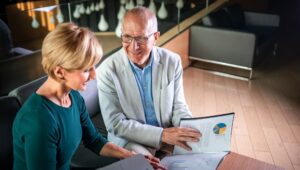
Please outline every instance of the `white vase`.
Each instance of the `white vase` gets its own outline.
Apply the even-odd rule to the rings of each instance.
[[[99,3],[96,3],[95,7],[95,11],[98,11],[96,12],[100,11]]]
[[[91,15],[91,11],[89,7],[87,7],[85,11],[85,14],[89,15],[90,13]]]
[[[64,17],[60,9],[58,7],[56,18],[58,21],[58,23],[63,23],[64,21]]]
[[[85,12],[85,8],[83,2],[80,6],[79,10],[80,14],[84,14]]]
[[[39,22],[35,19],[37,18],[33,18],[33,20],[31,24],[32,28],[33,28],[37,29],[39,26]]]
[[[182,9],[184,5],[184,4],[183,0],[177,0],[176,5],[176,6],[178,9]]]
[[[129,0],[131,1],[127,2],[125,8],[128,10],[133,9],[135,6],[134,2],[132,1],[134,0]]]
[[[120,0],[120,4],[123,5],[126,3],[126,0]]]
[[[115,30],[115,33],[117,37],[121,37],[121,35],[122,31],[121,33],[122,20],[119,20],[118,24]]]
[[[166,8],[165,5],[164,1],[162,1],[161,6],[158,12],[158,17],[161,19],[166,19],[168,17],[168,13]]]
[[[101,31],[106,31],[107,30],[109,26],[106,20],[105,19],[104,14],[101,14],[100,19],[98,26],[98,29]]]
[[[151,0],[148,7],[155,15],[156,13],[156,7],[154,2],[152,1],[154,0]]]
[[[95,11],[95,6],[93,2],[90,6],[90,11],[92,11],[90,12]]]
[[[73,17],[77,19],[80,18],[80,12],[79,11],[80,5],[76,5],[75,9],[73,13]]]
[[[139,6],[143,6],[145,2],[144,0],[137,0],[137,5]]]
[[[119,11],[117,15],[118,20],[122,20],[126,12],[126,10],[124,6],[122,5],[120,5],[120,7]]]
[[[105,4],[103,0],[101,0],[99,4],[99,9],[101,10],[105,8]]]

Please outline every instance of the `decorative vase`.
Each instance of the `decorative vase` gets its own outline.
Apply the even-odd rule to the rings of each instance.
[[[158,12],[158,17],[161,19],[166,19],[168,16],[168,12],[165,6],[164,0],[163,2],[162,0],[161,6]]]
[[[120,20],[119,19],[118,24],[115,30],[115,33],[117,37],[121,37],[122,32],[121,31],[122,20]]]
[[[73,13],[73,17],[77,19],[80,18],[80,12],[79,11],[80,5],[76,5],[75,9]]]
[[[93,2],[90,6],[90,11],[92,11],[90,12],[95,11],[95,6]]]
[[[87,7],[85,11],[85,14],[89,15],[90,13],[91,15],[91,11],[89,7]]]
[[[35,19],[37,18],[33,18],[33,20],[31,24],[32,28],[33,28],[37,29],[39,26],[39,22]]]
[[[60,9],[58,7],[57,12],[56,18],[58,22],[59,23],[63,23],[64,21],[64,17]]]
[[[134,4],[133,0],[129,0],[131,1],[127,2],[125,8],[128,10],[133,9],[135,5]]]
[[[137,5],[139,6],[143,6],[145,2],[144,0],[137,0]]]
[[[178,9],[182,9],[184,5],[184,4],[183,0],[177,0],[176,5],[176,6]]]
[[[119,11],[117,15],[118,20],[122,20],[126,12],[126,10],[123,5],[120,5],[120,7]]]
[[[79,10],[80,14],[84,14],[85,12],[85,8],[83,2],[80,6]]]
[[[150,0],[150,2],[148,7],[151,11],[152,10],[153,13],[156,14],[156,7],[154,2],[152,1],[154,0]]]
[[[106,20],[105,19],[104,14],[101,14],[100,19],[98,26],[98,29],[101,31],[106,31],[107,30],[109,26]]]
[[[99,4],[99,9],[101,10],[105,8],[105,4],[103,0],[101,0]]]

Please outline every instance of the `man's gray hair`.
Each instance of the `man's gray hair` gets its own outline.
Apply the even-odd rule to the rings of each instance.
[[[141,6],[138,6],[132,9],[127,11],[124,16],[123,21],[124,21],[127,16],[130,15],[135,15],[139,16],[142,20],[147,21],[148,21],[148,29],[149,29],[153,32],[159,31],[158,30],[158,24],[157,19],[155,13],[153,13],[153,11],[145,7]]]

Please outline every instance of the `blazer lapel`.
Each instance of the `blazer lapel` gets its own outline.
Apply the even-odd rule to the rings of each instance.
[[[153,99],[154,107],[156,115],[157,120],[160,126],[162,127],[162,126],[161,113],[162,115],[160,108],[161,100],[160,102],[161,94],[160,95],[161,91],[162,72],[163,70],[162,65],[160,62],[160,57],[158,53],[157,54],[157,50],[154,46],[152,50],[152,51],[154,59],[153,61],[152,72],[152,83]]]
[[[145,122],[146,122],[144,112],[143,106],[140,93],[136,81],[135,77],[130,65],[129,60],[123,48],[122,52],[123,54],[121,55],[123,64],[122,73],[123,75],[119,78],[123,80],[121,82],[125,83],[127,84],[123,87],[129,87],[125,90],[127,90],[131,92],[127,94],[130,95],[129,99],[134,99],[134,106],[129,106],[132,107],[132,113],[125,113],[128,114],[135,114],[135,115],[133,116],[137,117],[138,120],[142,120]],[[138,113],[136,114],[135,113]],[[143,114],[140,114],[141,113]]]

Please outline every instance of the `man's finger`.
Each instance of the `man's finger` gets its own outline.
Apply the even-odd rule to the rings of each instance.
[[[193,149],[185,142],[178,142],[175,144],[179,146],[180,147],[181,147],[186,150],[190,151]]]
[[[189,137],[179,137],[179,141],[186,142],[199,142],[200,139],[199,138]]]

